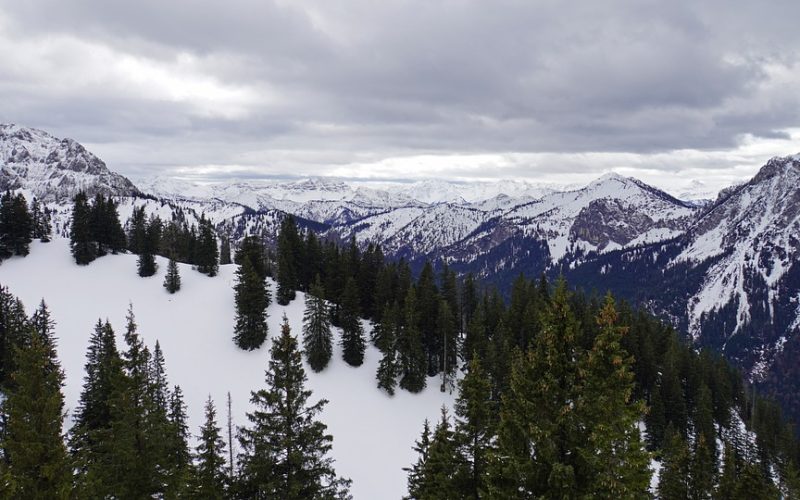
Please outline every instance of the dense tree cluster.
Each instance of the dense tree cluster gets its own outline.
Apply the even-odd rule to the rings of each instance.
[[[108,253],[118,253],[126,248],[126,237],[119,220],[117,203],[110,197],[106,197],[98,193],[91,204],[85,194],[81,192],[75,196],[74,200],[70,232],[70,242],[73,256],[77,264],[86,265],[98,257],[102,257]]]
[[[0,260],[16,255],[24,256],[29,253],[29,246],[33,238],[45,242],[49,241],[52,231],[49,210],[43,209],[38,200],[34,198],[29,208],[25,197],[22,193],[13,194],[7,190],[0,198]]]
[[[326,402],[308,403],[311,393],[305,386],[306,379],[297,345],[287,323],[273,345],[271,360],[266,375],[266,388],[253,393],[254,411],[249,414],[250,426],[238,429],[241,448],[236,467],[221,434],[213,401],[209,398],[195,451],[190,451],[186,409],[181,388],[168,386],[165,358],[157,341],[152,351],[142,341],[132,310],[128,312],[123,351],[118,351],[115,332],[110,323],[97,320],[87,351],[83,389],[68,437],[62,434],[64,413],[63,374],[56,353],[55,327],[44,301],[29,319],[22,303],[0,286],[0,346],[3,350],[0,368],[0,390],[3,396],[0,412],[0,497],[5,498],[278,498],[295,499],[316,498],[347,499],[349,482],[336,476],[329,453],[332,439],[316,416]]]

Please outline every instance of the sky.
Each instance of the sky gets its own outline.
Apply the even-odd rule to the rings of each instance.
[[[114,170],[131,177],[174,176],[192,180],[261,179],[330,176],[346,179],[397,181],[437,178],[455,180],[522,179],[535,182],[581,183],[613,170],[677,192],[694,182],[715,190],[750,177],[772,156],[800,153],[800,3],[795,0],[622,1],[336,0],[136,0],[0,0],[0,121],[35,127],[82,142]]]

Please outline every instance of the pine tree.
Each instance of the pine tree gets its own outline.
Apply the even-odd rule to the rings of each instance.
[[[76,468],[76,495],[83,498],[102,497],[118,493],[114,471],[109,471],[112,455],[108,449],[116,444],[112,430],[114,415],[113,402],[118,399],[121,386],[125,385],[125,376],[122,369],[123,363],[117,350],[115,334],[109,323],[98,320],[88,348],[84,382],[70,437],[70,448]]]
[[[424,389],[427,383],[426,371],[427,362],[417,321],[418,315],[415,289],[411,286],[405,299],[404,326],[400,331],[397,339],[400,377],[399,386],[413,393],[417,393]]]
[[[350,366],[359,366],[363,363],[365,348],[366,348],[364,335],[359,316],[359,307],[360,302],[356,283],[353,278],[349,278],[346,284],[342,300],[342,306],[340,314],[340,320],[342,331],[341,343],[343,350],[343,358]]]
[[[267,338],[266,310],[269,304],[269,295],[264,280],[255,271],[249,259],[245,259],[237,271],[237,282],[234,287],[236,307],[236,321],[234,329],[234,340],[239,348],[247,350],[253,350],[259,348]]]
[[[326,367],[332,356],[332,347],[330,319],[328,306],[324,299],[324,292],[319,275],[317,275],[315,282],[305,300],[305,310],[303,320],[303,346],[307,361],[314,372],[319,372]]]
[[[527,498],[544,494],[560,497],[576,497],[579,493],[581,480],[576,469],[580,455],[576,452],[585,441],[574,405],[580,395],[576,362],[579,357],[577,334],[580,326],[570,306],[566,285],[562,279],[557,286],[554,297],[544,312],[542,329],[531,349],[524,355],[518,351],[514,356],[508,389],[503,394],[501,416],[498,429],[497,448],[491,461],[491,495],[508,498]]]
[[[27,202],[22,194],[13,195],[8,190],[0,199],[0,258],[7,256],[16,255],[24,256],[28,254],[34,228],[33,221],[29,212]]]
[[[188,418],[181,388],[176,385],[171,393],[168,420],[169,426],[168,431],[166,479],[165,498],[181,498],[188,491],[189,483],[193,476],[192,458],[189,449],[189,427],[187,422]]]
[[[226,492],[227,482],[225,456],[225,443],[220,433],[221,429],[217,426],[216,415],[216,410],[210,395],[205,406],[205,423],[201,426],[198,438],[199,442],[195,452],[196,472],[192,487],[192,498],[213,500],[226,498]]]
[[[658,495],[660,499],[666,500],[689,499],[690,495],[689,483],[690,453],[686,442],[682,435],[670,423],[665,434],[665,445],[662,451],[662,463],[658,486]]]
[[[594,340],[592,348],[579,364],[579,376],[583,380],[576,408],[582,427],[588,431],[588,438],[579,448],[588,469],[586,473],[587,484],[578,486],[585,492],[604,497],[646,497],[650,481],[649,454],[644,451],[637,425],[644,416],[644,406],[641,402],[632,400],[634,387],[633,360],[622,346],[622,339],[627,329],[620,326],[613,298],[608,294],[596,320],[601,330]]]
[[[211,277],[216,276],[218,269],[218,252],[214,228],[212,222],[201,215],[199,226],[199,230],[198,245],[196,253],[196,262],[198,271]]]
[[[715,498],[725,499],[726,500],[734,498],[737,483],[738,473],[738,461],[734,447],[730,443],[726,442],[723,448],[723,462],[722,469],[717,487],[715,491]]]
[[[449,390],[452,391],[455,377],[455,371],[457,366],[458,346],[457,328],[455,317],[449,304],[446,300],[442,300],[439,305],[438,312],[437,329],[441,338],[441,344],[442,352],[440,353],[442,378],[441,391]]]
[[[425,419],[421,436],[419,440],[415,442],[413,449],[418,455],[417,461],[409,468],[404,468],[408,476],[407,483],[408,494],[407,499],[421,499],[424,492],[428,490],[424,473],[426,466],[431,440],[431,434],[429,421]]]
[[[238,265],[242,265],[245,259],[249,259],[251,264],[258,275],[265,279],[268,275],[267,270],[267,256],[263,245],[256,236],[248,235],[243,238],[235,255],[234,263]]]
[[[287,500],[313,498],[346,498],[349,482],[336,477],[331,458],[327,456],[332,446],[332,436],[325,434],[326,426],[315,419],[327,401],[321,400],[314,404],[307,404],[312,391],[305,389],[306,378],[296,340],[292,335],[285,316],[280,336],[276,338],[271,349],[271,359],[265,375],[266,388],[252,393],[251,401],[256,410],[247,414],[250,423],[249,427],[241,429],[239,438],[242,452],[239,456],[242,495],[251,498],[281,498]]]
[[[494,434],[493,417],[494,413],[491,401],[491,385],[487,375],[481,366],[479,357],[475,356],[470,363],[467,373],[459,383],[459,394],[455,404],[456,416],[454,434],[454,440],[458,456],[455,482],[458,498],[482,499],[487,493],[488,456],[491,448]]]
[[[5,419],[2,446],[7,464],[3,473],[3,484],[0,489],[4,497],[13,498],[50,499],[69,498],[71,482],[70,469],[62,435],[64,399],[61,392],[64,376],[57,360],[53,358],[51,348],[38,333],[32,332],[29,344],[25,348],[17,350],[17,369],[12,375],[14,389],[8,393],[3,405]]]
[[[138,256],[137,263],[138,275],[141,277],[146,277],[153,276],[156,271],[156,264],[154,255],[151,253],[143,253]]]
[[[92,239],[91,216],[91,211],[85,194],[81,192],[75,195],[72,216],[70,234],[70,243],[72,254],[77,264],[82,265],[86,265],[95,259],[97,255],[96,245]]]
[[[454,437],[447,410],[443,407],[441,413],[441,417],[433,433],[422,472],[422,487],[415,498],[424,499],[444,499],[459,498],[455,475],[457,468],[458,460],[456,454]]]
[[[166,290],[171,294],[175,293],[181,289],[181,280],[176,260],[172,256],[169,261],[163,285]]]
[[[709,499],[713,497],[716,472],[715,458],[712,452],[711,447],[707,444],[705,436],[700,432],[696,438],[695,450],[691,458],[689,488],[691,492],[691,498],[699,500]]]
[[[227,265],[232,263],[231,258],[231,252],[230,237],[224,236],[221,240],[220,246],[220,250],[219,265]]]
[[[277,280],[277,303],[281,305],[288,305],[295,297],[295,291],[299,288],[298,269],[299,238],[296,225],[293,217],[289,214],[282,222],[278,240],[277,257],[278,261]]]
[[[378,389],[384,389],[390,396],[394,395],[398,370],[396,343],[396,337],[399,327],[399,307],[396,301],[391,307],[386,306],[385,311],[382,315],[382,322],[380,325],[380,335],[377,340],[379,349],[382,355],[377,371]]]

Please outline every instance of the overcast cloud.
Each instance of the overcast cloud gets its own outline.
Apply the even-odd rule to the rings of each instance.
[[[0,1],[0,121],[33,126],[82,141],[117,171],[134,177],[162,175],[203,178],[333,175],[349,178],[384,179],[434,177],[468,179],[500,177],[577,183],[612,169],[669,188],[696,178],[718,188],[750,175],[772,155],[800,152],[800,1],[613,1],[323,0],[315,2],[268,0],[100,0]]]

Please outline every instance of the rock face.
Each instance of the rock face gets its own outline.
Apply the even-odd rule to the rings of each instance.
[[[99,193],[118,196],[131,196],[140,192],[127,178],[108,170],[104,162],[88,151],[79,143],[71,139],[58,139],[40,130],[9,124],[0,124],[0,189],[22,189],[47,202],[57,202],[71,199],[78,191],[84,191],[90,196]]]

